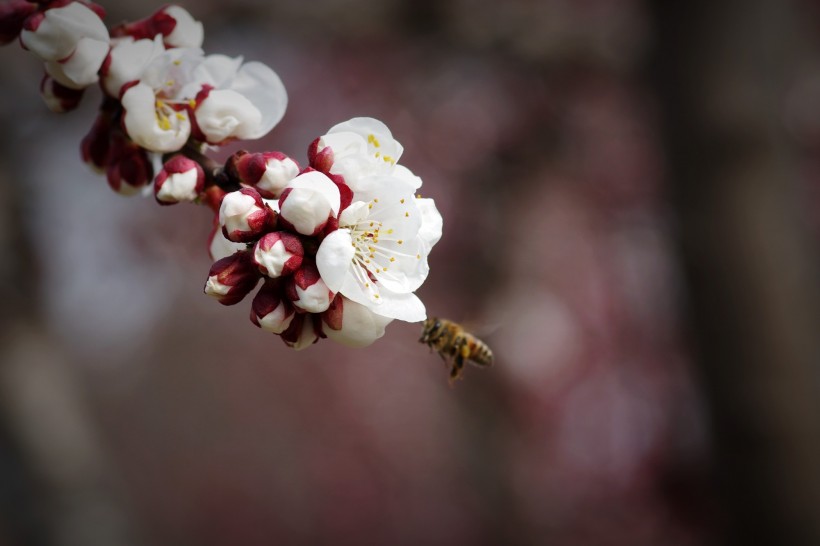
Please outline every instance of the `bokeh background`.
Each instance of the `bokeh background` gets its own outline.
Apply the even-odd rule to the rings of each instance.
[[[424,179],[423,195],[434,198],[445,219],[444,236],[431,255],[431,275],[419,292],[430,314],[464,322],[494,348],[497,364],[490,369],[467,368],[464,380],[449,388],[444,364],[419,343],[420,325],[394,323],[370,349],[347,349],[326,341],[296,353],[248,322],[249,301],[225,308],[201,293],[210,263],[205,246],[211,219],[204,207],[157,207],[152,199],[119,197],[79,160],[79,142],[92,123],[100,93],[92,89],[78,111],[60,116],[48,112],[37,94],[41,64],[14,44],[0,50],[0,295],[0,545],[195,546],[301,544],[416,545],[597,545],[820,544],[820,356],[816,265],[820,203],[820,63],[817,38],[820,12],[812,2],[642,2],[627,0],[356,0],[200,1],[183,5],[205,24],[205,50],[264,61],[280,74],[291,96],[287,116],[266,139],[242,145],[254,151],[281,150],[304,163],[308,143],[338,122],[361,115],[383,119],[406,149],[401,161]],[[163,3],[105,1],[108,24],[145,17]]]

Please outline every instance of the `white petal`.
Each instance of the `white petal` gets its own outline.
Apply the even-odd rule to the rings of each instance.
[[[266,163],[266,169],[259,181],[257,182],[256,187],[266,191],[278,197],[284,189],[299,173],[299,168],[297,163],[289,157],[284,159],[269,159]]]
[[[391,173],[391,175],[404,181],[408,184],[413,192],[422,186],[422,179],[413,173],[409,169],[402,165],[396,164]]]
[[[86,37],[108,44],[109,36],[106,26],[95,12],[79,2],[73,2],[63,7],[45,10],[44,18],[37,29],[33,32],[25,30],[21,32],[20,38],[23,45],[46,61],[57,61],[63,59],[72,54],[80,39]]]
[[[213,54],[203,58],[196,65],[191,74],[191,80],[200,84],[207,84],[219,89],[226,88],[235,77],[239,70],[243,61],[243,57],[231,57],[220,54]]]
[[[288,99],[285,87],[278,75],[265,64],[258,62],[249,62],[241,66],[228,88],[239,93],[248,99],[261,112],[261,120],[255,130],[241,138],[250,139],[260,138],[269,132],[282,118],[286,110]]]
[[[368,203],[361,201],[354,201],[339,215],[339,222],[340,226],[353,225],[368,217],[369,211]]]
[[[370,310],[379,315],[408,322],[419,322],[426,319],[426,310],[424,305],[418,297],[414,293],[404,294],[392,294],[385,290],[381,290],[381,303],[377,305],[369,305]]]
[[[134,40],[130,38],[124,38],[115,43],[111,52],[111,60],[106,74],[103,78],[103,85],[106,91],[113,97],[118,97],[123,84],[140,79],[148,65],[164,51],[162,36],[158,35],[155,39]]]
[[[174,18],[176,22],[174,29],[163,41],[171,47],[201,47],[204,37],[204,31],[202,23],[196,20],[183,7],[173,5],[165,8],[164,12]]]
[[[303,321],[302,329],[296,342],[292,344],[288,343],[289,346],[298,351],[309,347],[316,341],[318,337],[315,332],[313,326],[313,321],[308,319]]]
[[[418,232],[419,236],[429,248],[439,241],[442,235],[443,221],[441,214],[438,211],[433,200],[428,198],[419,198],[414,201],[421,215],[422,222]]]
[[[257,317],[257,321],[262,329],[278,334],[280,334],[288,328],[296,314],[292,312],[288,315],[286,315],[287,308],[280,303],[275,309],[263,317]]]
[[[184,113],[179,117],[173,116],[169,128],[164,129],[159,125],[156,112],[156,100],[153,89],[144,83],[139,83],[126,91],[123,95],[121,102],[125,110],[124,121],[125,128],[128,134],[134,142],[150,151],[159,152],[169,152],[179,150],[187,141],[191,131],[190,121]]]
[[[367,117],[357,117],[336,125],[329,130],[328,134],[351,132],[358,134],[368,143],[368,151],[381,161],[392,165],[398,162],[403,152],[403,148],[399,142],[394,139],[390,130],[384,123],[376,119]]]
[[[332,211],[329,203],[322,193],[308,188],[294,188],[287,196],[285,200],[280,203],[280,216],[292,225],[297,232],[306,235],[312,235],[326,223]]]
[[[232,90],[212,90],[207,97],[200,103],[195,111],[197,123],[209,143],[218,144],[230,138],[247,139],[257,133],[261,120],[261,112],[246,98]]]
[[[239,191],[234,191],[226,195],[222,201],[219,212],[219,221],[227,230],[230,233],[237,231],[245,232],[250,230],[248,219],[249,215],[258,211],[258,207],[254,198]]]
[[[320,274],[328,288],[334,292],[339,292],[344,285],[345,277],[351,274],[350,269],[355,252],[349,230],[339,229],[326,236],[319,247],[316,256],[316,264]]]
[[[49,73],[56,80],[69,87],[76,88],[84,88],[98,81],[98,72],[109,52],[109,43],[90,38],[83,38],[78,41],[77,46],[70,57],[58,63],[47,62],[47,72],[49,65],[57,65],[66,81],[60,81],[56,73]]]
[[[368,346],[384,335],[386,325],[390,323],[392,319],[375,314],[367,307],[345,298],[343,304],[342,326],[339,331],[328,327],[323,328],[324,333],[331,339],[346,346],[355,347],[361,347]]]
[[[225,257],[232,255],[238,251],[246,249],[247,245],[244,243],[236,243],[231,241],[224,237],[221,228],[217,227],[213,234],[209,248],[210,257],[213,261],[217,261]]]
[[[160,201],[173,202],[190,202],[195,200],[197,196],[196,187],[198,179],[198,173],[195,169],[191,169],[185,172],[172,174],[167,177],[158,190],[156,196]]]
[[[313,171],[298,176],[292,180],[288,186],[290,188],[306,188],[317,192],[323,196],[329,204],[335,218],[338,214],[341,202],[340,193],[338,188],[332,180],[322,173],[317,171]]]
[[[292,302],[294,306],[311,313],[321,313],[328,309],[333,297],[323,280],[319,279],[317,282],[303,289],[297,285],[295,288],[298,298]]]

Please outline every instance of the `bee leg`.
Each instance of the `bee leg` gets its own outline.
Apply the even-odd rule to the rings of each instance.
[[[463,370],[465,361],[469,356],[469,348],[465,341],[458,341],[455,350],[455,354],[453,360],[453,364],[450,373],[450,381],[452,382],[456,380],[460,377]]]

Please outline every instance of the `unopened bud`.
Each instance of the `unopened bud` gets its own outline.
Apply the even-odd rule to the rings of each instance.
[[[270,199],[278,198],[284,189],[299,173],[299,165],[291,158],[280,152],[249,153],[245,151],[236,152],[228,161],[226,168],[234,178],[242,184],[255,187],[263,198]]]
[[[296,350],[302,350],[317,342],[320,336],[321,329],[317,315],[305,314],[296,314],[288,328],[280,334],[286,345]]]
[[[61,84],[47,74],[46,74],[41,82],[40,91],[43,99],[49,109],[56,113],[64,113],[75,109],[78,105],[84,93],[84,89],[72,89]]]
[[[258,192],[251,188],[244,188],[227,194],[224,198],[220,207],[219,216],[220,223],[223,227],[223,233],[227,239],[236,242],[249,242],[254,240],[269,227],[269,223],[273,218],[273,213],[262,200]]]
[[[23,27],[25,20],[37,10],[37,4],[23,0],[14,0],[0,5],[0,45],[5,45],[15,40],[19,35]]]
[[[205,177],[204,172],[199,163],[178,153],[165,162],[162,169],[155,179],[154,186],[155,197],[160,204],[169,205],[181,202],[193,202],[204,188]]]
[[[289,183],[279,199],[280,218],[287,226],[304,235],[316,235],[322,231],[331,217],[335,218],[339,212],[341,203],[339,190],[337,186],[332,180],[322,173],[315,171],[299,175]]]
[[[298,237],[290,233],[282,231],[276,231],[263,235],[256,244],[253,251],[253,258],[262,273],[272,278],[288,275],[299,269],[302,264],[304,252],[302,244]]]
[[[204,289],[205,293],[215,298],[224,305],[233,305],[242,300],[256,285],[261,276],[252,261],[249,252],[245,251],[236,253],[219,260],[212,265]]]
[[[326,174],[329,173],[334,161],[334,155],[331,147],[322,145],[320,150],[320,145],[321,137],[314,140],[310,145],[308,149],[308,157],[310,166],[315,169]]]
[[[114,138],[112,144],[106,170],[106,174],[109,185],[115,191],[124,195],[131,195],[135,193],[153,179],[153,166],[145,150],[124,137],[120,136]]]
[[[291,324],[296,314],[294,309],[283,297],[280,283],[269,279],[257,293],[252,302],[251,321],[260,328],[278,334],[284,332]]]
[[[118,102],[112,99],[106,99],[99,114],[89,132],[83,139],[81,143],[81,154],[83,161],[99,172],[105,172],[109,161],[109,156],[112,146],[113,135],[120,132],[116,125],[116,121],[121,112],[121,108]]]
[[[286,285],[286,293],[293,305],[304,311],[312,313],[320,313],[328,309],[334,296],[320,276],[318,270],[312,261],[305,260],[300,269],[287,279]]]

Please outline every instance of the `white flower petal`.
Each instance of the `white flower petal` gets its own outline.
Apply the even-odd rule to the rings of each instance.
[[[422,222],[418,232],[419,236],[429,248],[439,241],[442,235],[443,221],[442,217],[437,209],[433,200],[428,198],[419,198],[414,201],[421,215]]]
[[[98,72],[109,51],[108,43],[89,38],[82,38],[78,42],[74,52],[66,59],[59,61],[50,61],[45,63],[46,72],[56,81],[67,87],[74,89],[82,89],[98,81]]]
[[[190,202],[195,200],[198,195],[196,190],[198,179],[198,173],[194,168],[184,172],[171,174],[165,179],[156,194],[157,200],[168,202]]]
[[[256,129],[241,138],[250,139],[260,138],[269,132],[282,118],[286,110],[288,99],[285,87],[278,75],[265,64],[258,62],[248,62],[239,69],[229,88],[247,98],[261,112],[261,119]]]
[[[320,274],[328,288],[334,292],[341,291],[346,277],[351,274],[350,270],[355,252],[349,230],[339,229],[326,236],[319,247],[316,256],[316,264]]]
[[[217,90],[210,91],[207,97],[200,103],[195,111],[197,124],[209,143],[218,144],[230,138],[246,139],[257,132],[261,121],[261,113],[247,98],[232,90]]]
[[[385,290],[381,290],[381,304],[367,306],[370,310],[377,314],[388,318],[401,320],[408,322],[419,322],[426,319],[426,310],[424,305],[420,299],[413,293],[403,294],[392,294]]]
[[[220,226],[216,226],[213,233],[209,247],[209,253],[212,260],[217,261],[225,257],[230,256],[238,251],[246,249],[247,245],[244,243],[236,243],[231,241],[224,237],[222,230]]]
[[[23,30],[20,35],[21,41],[25,47],[36,54],[45,61],[57,61],[65,58],[72,54],[80,40],[85,37],[108,44],[109,34],[105,25],[95,12],[80,2],[73,2],[63,7],[49,9],[45,11],[43,19],[35,31]]]
[[[374,313],[367,307],[343,297],[342,326],[340,330],[334,330],[326,325],[323,330],[327,337],[341,344],[352,347],[361,347],[368,346],[384,335],[386,325],[390,323],[392,319]]]
[[[127,37],[117,41],[111,50],[111,59],[107,69],[107,73],[103,76],[103,87],[112,97],[118,97],[123,85],[132,81],[139,80],[150,63],[165,51],[160,34],[152,40],[147,39],[137,40]]]
[[[293,179],[287,186],[292,189],[303,188],[312,190],[323,196],[327,201],[333,213],[334,217],[338,215],[339,209],[341,205],[341,199],[339,190],[335,183],[328,177],[322,173],[317,171],[312,171],[300,175]]]
[[[173,30],[169,35],[165,37],[164,42],[171,47],[201,47],[204,39],[204,31],[202,23],[194,19],[187,10],[179,6],[173,5],[165,8],[164,12],[175,19],[176,24]]]
[[[295,289],[298,299],[292,301],[293,305],[309,313],[320,313],[326,311],[330,305],[333,297],[323,280],[321,278],[316,282],[308,286],[304,289],[296,284]]]

